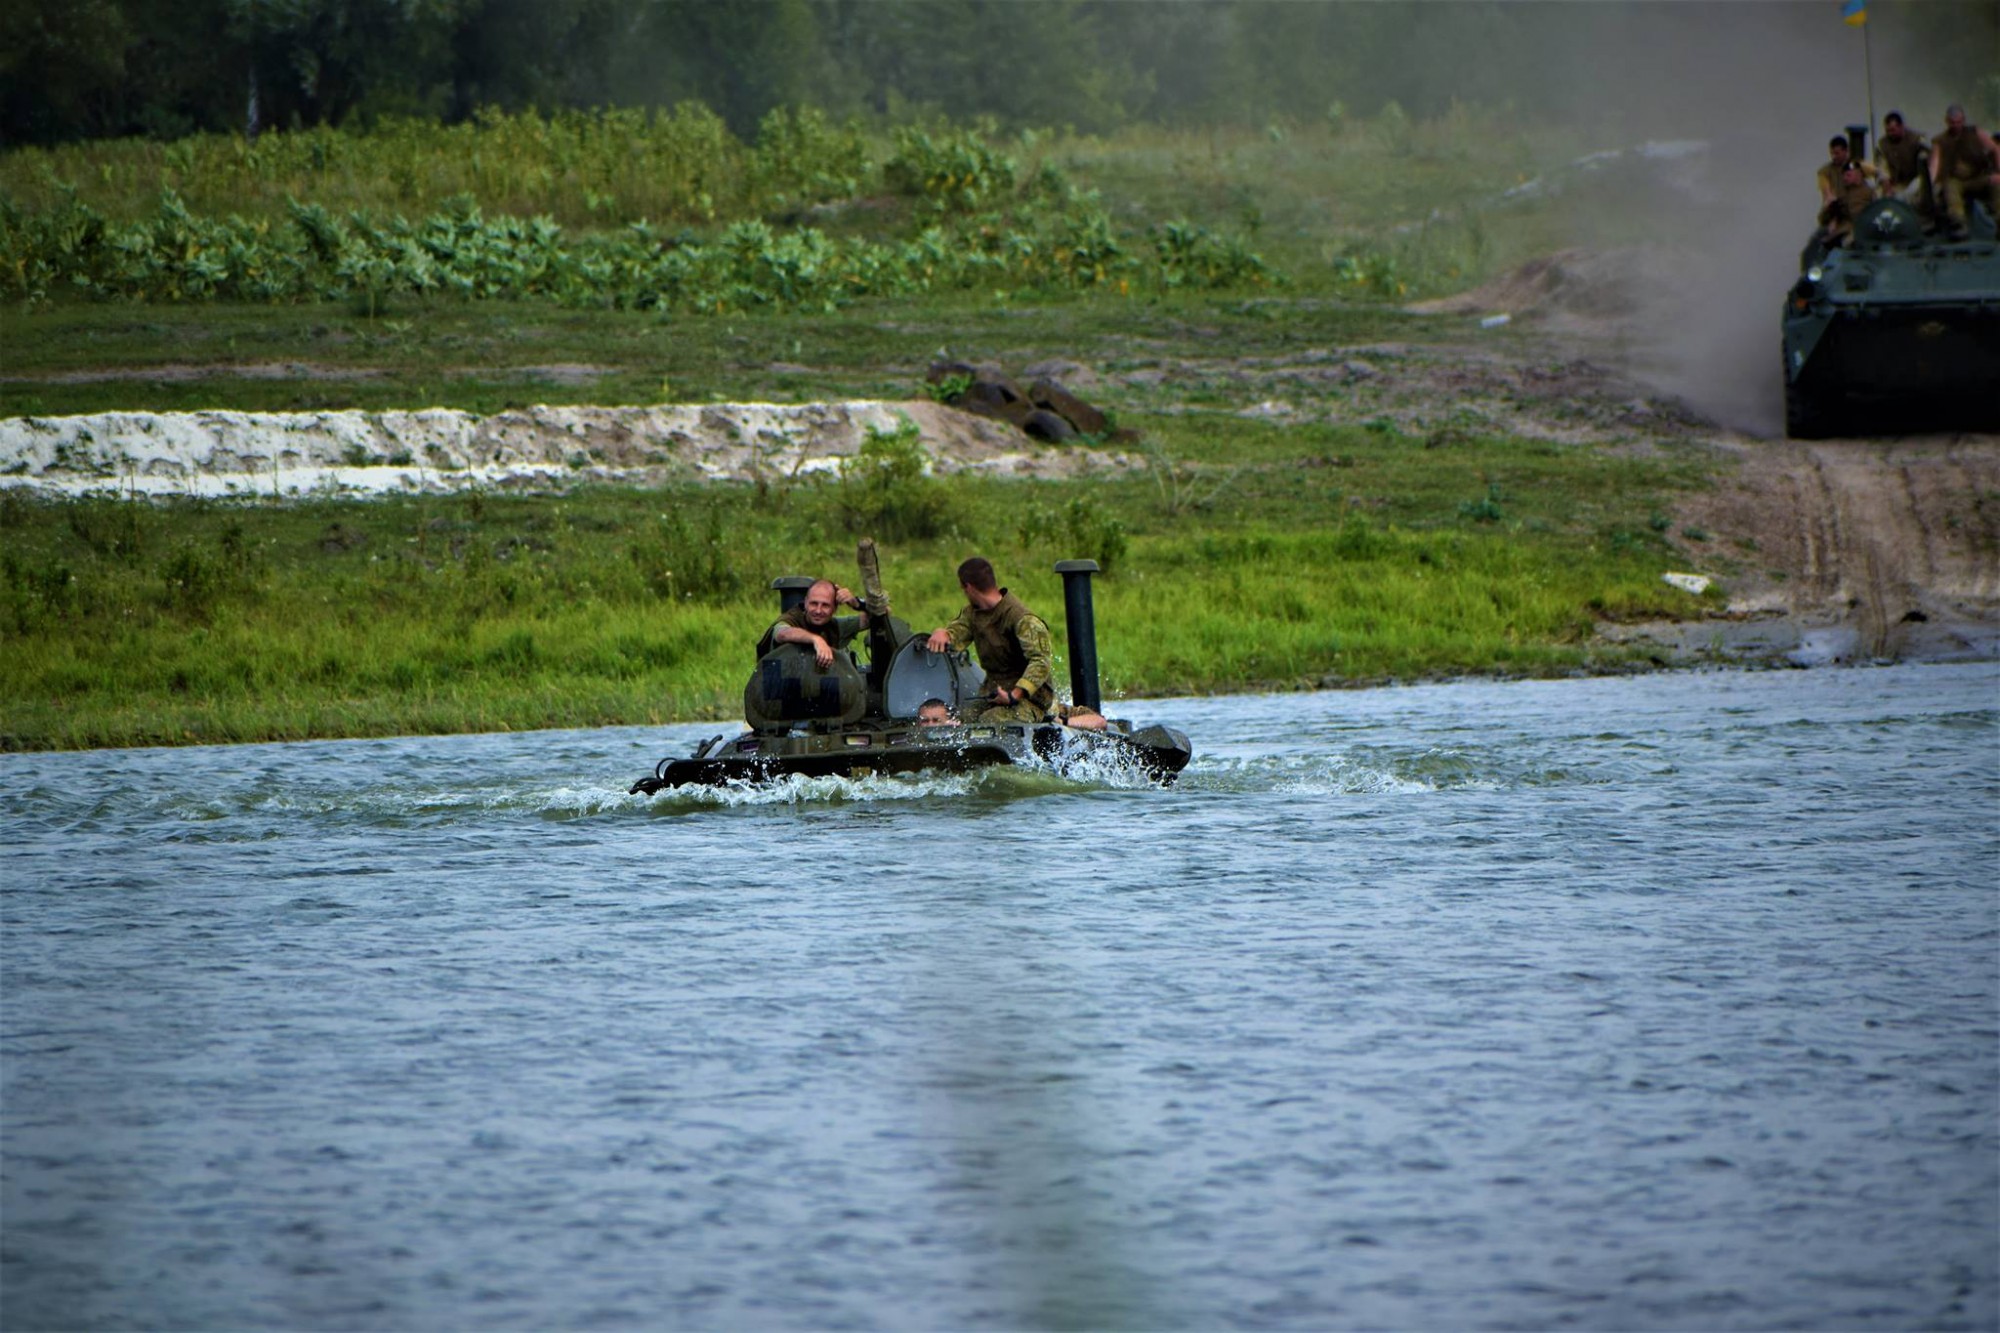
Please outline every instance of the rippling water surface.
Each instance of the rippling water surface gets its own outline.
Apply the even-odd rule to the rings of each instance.
[[[815,1327],[1994,1328],[2000,1235],[2000,669],[1985,665],[1426,687],[1132,705],[1191,733],[1198,758],[1172,791],[1017,773],[634,799],[625,786],[714,727],[3,757],[4,1018],[0,1018],[0,1322],[9,1328]]]

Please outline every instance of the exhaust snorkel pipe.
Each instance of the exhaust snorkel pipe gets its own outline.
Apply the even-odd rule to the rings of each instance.
[[[1101,713],[1101,704],[1091,581],[1091,576],[1101,568],[1093,559],[1059,561],[1053,568],[1063,577],[1066,626],[1070,661],[1070,679],[1073,704]]]
[[[792,575],[778,577],[771,582],[771,588],[779,594],[781,615],[803,604],[807,593],[816,580],[807,576]]]

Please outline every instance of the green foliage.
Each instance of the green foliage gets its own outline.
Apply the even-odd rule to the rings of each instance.
[[[898,429],[885,433],[870,427],[857,453],[842,459],[835,506],[842,528],[855,536],[872,536],[885,543],[935,538],[947,528],[948,502],[942,486],[928,472],[929,461],[916,425],[906,419]]]
[[[68,618],[77,606],[77,581],[70,565],[52,557],[33,562],[22,560],[10,550],[0,553],[0,580],[4,580],[6,625],[10,633],[23,634],[41,631]]]
[[[1017,534],[1023,548],[1037,552],[1059,551],[1062,559],[1081,558],[1095,559],[1103,573],[1109,574],[1121,563],[1130,545],[1126,525],[1118,516],[1089,496],[1079,495],[1056,507],[1035,503],[1025,506]]]
[[[1488,485],[1485,495],[1478,500],[1461,502],[1457,509],[1460,516],[1482,523],[1494,523],[1504,518],[1505,514],[1501,504],[1502,494],[1497,482]]]
[[[137,560],[146,548],[147,509],[138,502],[110,502],[69,506],[64,513],[70,532],[90,551],[101,557],[129,564]]]
[[[401,114],[468,120],[475,100],[511,108],[642,107],[664,96],[699,98],[740,134],[752,131],[775,106],[816,106],[830,113],[911,117],[992,115],[1011,126],[1072,125],[1091,135],[1144,124],[1252,129],[1270,143],[1297,143],[1332,131],[1422,149],[1370,110],[1392,104],[1405,122],[1440,116],[1455,102],[1516,102],[1537,113],[1612,121],[1634,141],[1675,125],[1641,119],[1651,107],[1685,118],[1684,92],[1694,74],[1724,88],[1753,86],[1772,44],[1805,51],[1824,30],[1809,6],[1771,28],[1771,42],[1700,53],[1700,67],[1661,54],[1683,45],[1688,20],[1672,6],[1540,6],[1485,0],[1448,6],[1244,3],[1117,5],[1075,0],[1024,7],[937,0],[922,5],[801,0],[548,0],[503,4],[490,0],[257,0],[68,0],[0,7],[0,142],[15,144],[136,135],[161,139],[244,126],[246,75],[253,76],[266,130],[381,123]],[[1929,78],[1991,114],[1997,97],[1992,55],[1999,24],[1990,5],[1904,5],[1895,21],[1910,49],[1925,52]]]
[[[778,212],[856,197],[874,170],[865,138],[855,124],[836,129],[821,110],[813,108],[774,108],[763,117],[748,163],[748,178],[752,196],[764,210]]]
[[[963,372],[945,376],[933,382],[927,382],[921,387],[923,393],[934,401],[945,403],[955,402],[967,392],[975,381],[975,377],[970,373]]]
[[[711,498],[707,503],[685,503],[658,515],[656,522],[631,545],[630,558],[656,596],[666,599],[726,603],[758,585],[760,573],[731,548],[723,506]],[[697,522],[689,522],[689,510],[699,510]]]
[[[1238,240],[1221,238],[1202,227],[1182,219],[1159,225],[1151,232],[1156,253],[1158,282],[1167,287],[1191,286],[1209,288],[1262,285],[1273,277],[1259,256]]]
[[[205,619],[212,613],[216,599],[224,584],[223,574],[217,562],[204,552],[192,546],[182,546],[173,553],[162,566],[161,573],[165,597],[168,605],[191,618]]]
[[[1385,299],[1392,299],[1408,294],[1410,287],[1404,276],[1401,264],[1393,255],[1371,250],[1364,250],[1358,253],[1337,255],[1330,265],[1335,282],[1364,294]]]
[[[1156,488],[1160,512],[1171,519],[1192,511],[1210,510],[1241,469],[1231,469],[1217,476],[1188,461],[1175,459],[1157,439],[1148,438],[1143,445],[1149,473]]]
[[[759,501],[751,487],[582,488],[554,498],[494,493],[301,502],[89,499],[0,501],[0,747],[178,742],[560,726],[736,715],[751,642],[773,615],[772,576],[851,570],[853,518],[875,528],[898,611],[914,625],[943,623],[958,605],[952,569],[969,551],[988,551],[1029,606],[1059,615],[1055,559],[1087,555],[1117,571],[1099,584],[1100,651],[1108,690],[1146,693],[1469,671],[1560,671],[1618,659],[1592,639],[1592,620],[1675,615],[1685,598],[1659,581],[1667,544],[1641,520],[1676,483],[1667,464],[1499,438],[1429,449],[1352,427],[1288,426],[1167,416],[1147,422],[1202,503],[1163,513],[1155,474],[1027,483],[923,472],[922,446],[910,428],[876,434],[832,485],[797,483]],[[1467,524],[1457,510],[1474,465],[1504,479],[1508,525]],[[1301,458],[1340,458],[1341,490]]]
[[[921,209],[940,216],[978,213],[999,203],[1015,189],[1016,163],[986,142],[993,129],[990,123],[971,129],[940,129],[936,134],[913,127],[902,128],[894,134],[894,150],[884,165],[884,179],[890,188],[917,201]]]
[[[834,130],[818,112],[771,113],[754,150],[746,150],[702,107],[680,106],[669,117],[609,112],[538,117],[483,113],[466,126],[441,127],[394,121],[349,139],[328,131],[261,143],[254,154],[222,159],[228,169],[248,174],[238,199],[285,189],[274,216],[200,215],[172,185],[155,195],[150,211],[121,222],[82,200],[77,188],[50,175],[42,207],[27,208],[0,192],[0,294],[38,304],[64,291],[112,301],[337,301],[372,319],[402,299],[538,299],[573,307],[723,313],[762,308],[830,310],[855,299],[991,287],[1070,291],[1149,278],[1160,287],[1260,286],[1274,277],[1260,255],[1189,222],[1168,223],[1144,259],[1094,198],[1062,189],[1059,208],[1038,197],[1016,199],[1014,163],[977,129],[904,130],[880,173],[918,203],[913,234],[835,238],[814,225],[774,226],[758,214],[854,197],[876,173],[858,130]],[[436,204],[423,217],[359,207],[338,211],[311,172],[288,160],[303,150],[310,161],[359,160],[425,184],[397,193],[398,202]],[[666,217],[719,225],[708,236],[669,230],[642,217],[616,229],[568,232],[552,213],[487,215],[480,200],[539,200],[547,190],[522,191],[521,179],[570,184],[593,228],[638,200],[653,199]],[[161,173],[181,180],[224,141],[188,140],[167,149],[186,170]],[[1055,189],[1046,163],[1031,192]]]

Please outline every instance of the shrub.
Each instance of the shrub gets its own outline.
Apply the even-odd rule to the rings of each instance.
[[[1486,495],[1480,500],[1461,502],[1457,509],[1460,516],[1487,523],[1500,521],[1505,515],[1500,502],[1502,497],[1499,486],[1495,483],[1488,486]]]
[[[1019,535],[1023,547],[1058,547],[1062,558],[1087,558],[1096,560],[1102,573],[1110,573],[1126,553],[1129,543],[1126,527],[1116,515],[1105,510],[1089,497],[1077,496],[1060,509],[1031,504],[1020,524]]]
[[[939,215],[974,213],[998,205],[1015,188],[1016,168],[1012,159],[992,148],[978,128],[939,130],[936,135],[913,127],[896,131],[893,153],[884,166],[885,181],[893,191],[915,198],[923,210]]]
[[[205,619],[212,613],[225,581],[220,564],[192,546],[182,546],[163,563],[161,573],[167,604],[194,619]]]
[[[926,472],[928,460],[917,426],[906,419],[896,431],[885,433],[870,428],[857,454],[842,460],[835,504],[841,524],[850,534],[872,536],[883,541],[925,540],[944,531],[947,506],[942,487]]]
[[[686,506],[680,506],[660,515],[653,528],[630,548],[630,557],[654,593],[662,598],[713,603],[729,601],[742,593],[755,581],[752,573],[730,557],[724,520],[719,504],[707,502],[697,524],[690,524]]]

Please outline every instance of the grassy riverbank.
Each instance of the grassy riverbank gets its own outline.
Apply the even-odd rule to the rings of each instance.
[[[954,565],[968,551],[989,553],[1018,592],[1059,620],[1056,558],[1091,554],[1111,566],[1099,585],[1100,651],[1108,697],[1325,684],[1462,672],[1548,673],[1616,665],[1590,637],[1596,618],[1695,613],[1699,602],[1665,585],[1664,499],[1695,476],[1666,464],[1508,438],[1427,441],[1371,428],[1272,426],[1230,417],[1149,422],[1160,460],[1151,471],[1089,483],[874,477],[764,488],[587,489],[556,498],[485,494],[293,503],[0,499],[3,746],[53,748],[572,726],[736,716],[751,643],[773,612],[768,578],[792,571],[850,577],[854,535],[878,534],[899,615],[928,628],[955,610]]]
[[[980,550],[1033,605],[1059,610],[1054,560],[1088,554],[1113,565],[1098,591],[1101,659],[1110,696],[1311,685],[1470,672],[1557,672],[1619,665],[1590,632],[1596,619],[1698,614],[1703,603],[1660,582],[1703,537],[1673,523],[1674,502],[1721,466],[1619,390],[1573,345],[1398,308],[1414,295],[1457,289],[1562,243],[1621,244],[1658,220],[1615,176],[1514,196],[1507,189],[1596,145],[1580,133],[1504,123],[1463,108],[1427,124],[1400,116],[1244,131],[1131,131],[1115,137],[945,135],[853,143],[821,124],[806,157],[852,156],[845,175],[716,137],[654,196],[536,159],[562,136],[520,120],[427,137],[420,127],[241,146],[225,139],[0,155],[18,303],[0,321],[0,416],[201,409],[280,410],[911,398],[939,353],[1010,368],[1058,357],[1081,367],[1080,391],[1139,433],[1148,467],[1107,481],[851,480],[773,486],[265,502],[0,499],[0,746],[45,748],[560,726],[736,716],[751,644],[773,611],[768,579],[793,571],[849,577],[855,536],[877,536],[900,615],[929,626],[952,612],[956,560]],[[438,179],[496,219],[545,208],[578,231],[672,221],[649,265],[769,226],[741,256],[757,273],[721,294],[650,267],[591,308],[587,290],[424,288],[414,221],[449,204],[394,183]],[[913,246],[938,229],[991,260],[944,276],[876,267],[892,288],[772,297],[800,227],[828,242]],[[222,300],[223,222],[242,231],[239,259],[305,264],[314,278],[285,301]],[[290,196],[316,208],[373,212],[317,251],[285,235]],[[1264,260],[1212,287],[1185,280],[1207,237],[1253,248]],[[1047,191],[1105,247],[1087,273],[1057,248]],[[446,181],[452,134],[483,134],[478,176]],[[932,178],[894,166],[949,148],[978,171]],[[702,137],[662,122],[634,141],[661,155]],[[158,212],[161,186],[187,200],[192,221]],[[818,199],[807,222],[772,219]]]

